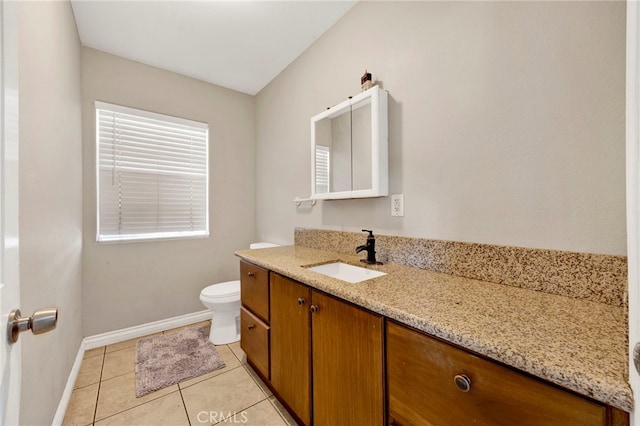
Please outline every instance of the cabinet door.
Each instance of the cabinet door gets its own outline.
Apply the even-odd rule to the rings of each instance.
[[[315,425],[381,425],[383,421],[384,400],[383,395],[383,364],[382,331],[383,321],[381,317],[313,290],[312,295],[312,341],[313,363],[313,416]]]
[[[309,425],[311,418],[311,381],[310,358],[310,321],[309,316],[310,294],[309,288],[288,278],[272,273],[271,282],[270,310],[271,314],[271,383],[278,394],[295,413],[304,424]]]
[[[389,424],[402,425],[462,425],[495,426],[532,425],[563,426],[570,425],[593,426],[606,424],[606,407],[519,373],[491,361],[486,360],[419,332],[391,322],[387,322],[387,374],[389,417]],[[458,384],[453,380],[458,375]]]

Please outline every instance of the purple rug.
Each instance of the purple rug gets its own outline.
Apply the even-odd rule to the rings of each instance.
[[[135,370],[136,386],[136,397],[140,397],[163,388],[207,373],[225,367],[225,364],[213,344],[209,342],[208,336],[203,327],[198,328],[189,328],[181,331],[139,339],[136,345]]]

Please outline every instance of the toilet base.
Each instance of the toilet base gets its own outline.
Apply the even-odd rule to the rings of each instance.
[[[212,343],[216,345],[222,345],[236,342],[240,340],[240,309],[236,311],[214,311],[212,317],[212,322],[209,340]]]

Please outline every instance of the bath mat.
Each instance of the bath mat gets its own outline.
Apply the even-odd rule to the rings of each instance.
[[[197,376],[225,367],[225,364],[215,347],[209,340],[203,327],[198,328],[193,327],[181,331],[139,339],[136,345],[135,368],[136,390],[136,397],[140,397],[152,392]]]

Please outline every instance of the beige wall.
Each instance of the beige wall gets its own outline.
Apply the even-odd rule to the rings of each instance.
[[[233,252],[247,247],[255,235],[255,102],[254,97],[84,47],[82,61],[84,201],[83,303],[84,315],[84,334],[88,335],[115,330],[205,309],[199,300],[199,293],[206,285],[238,278],[238,261]],[[209,123],[210,140],[210,238],[127,243],[96,243],[95,138],[95,100],[108,102]]]
[[[19,133],[20,143],[19,174],[21,310],[24,315],[29,315],[37,308],[55,306],[59,308],[59,321],[56,330],[37,336],[25,332],[21,338],[22,346],[22,389],[21,424],[30,425],[51,424],[82,338],[81,275],[82,233],[82,170],[80,68],[81,49],[70,4],[66,2],[21,2],[19,10]]]
[[[293,242],[293,226],[348,230],[371,228],[380,233],[450,240],[612,254],[626,254],[624,157],[625,2],[361,2],[257,95],[257,238],[279,242]],[[309,118],[359,91],[359,78],[366,67],[389,93],[389,127],[390,193],[405,193],[405,218],[390,217],[390,198],[320,202],[312,209],[297,209],[291,199],[310,194]]]

